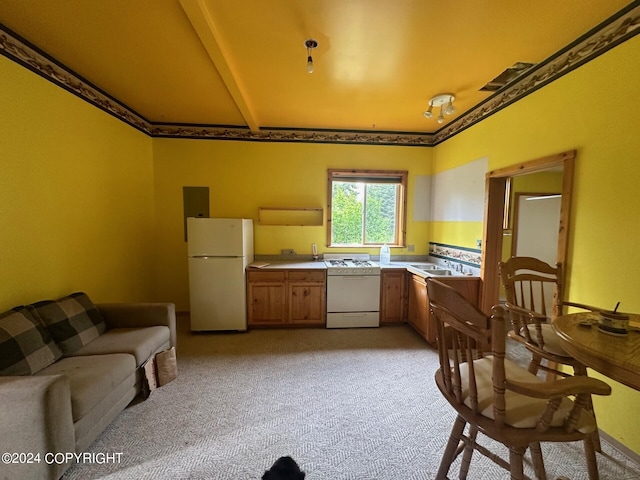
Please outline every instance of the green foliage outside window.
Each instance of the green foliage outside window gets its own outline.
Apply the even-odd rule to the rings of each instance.
[[[395,244],[396,218],[397,186],[392,184],[368,184],[366,187],[365,239],[364,243]]]
[[[398,185],[385,183],[367,183],[334,181],[332,185],[332,245],[394,244],[398,242],[395,237],[396,227],[396,218],[398,195]]]

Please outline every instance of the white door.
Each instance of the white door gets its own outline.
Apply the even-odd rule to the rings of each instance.
[[[561,196],[552,195],[547,196],[535,195],[523,195],[519,195],[518,206],[517,223],[515,227],[517,229],[515,255],[533,257],[544,261],[553,266],[557,263],[557,252],[560,217]]]
[[[537,258],[553,266],[557,264],[557,253],[560,217],[561,197],[556,195],[543,196],[539,195],[519,195],[518,205],[516,245],[515,256],[524,256]],[[544,288],[544,301],[550,314],[550,308],[553,304],[553,298],[554,288],[550,285]],[[540,297],[541,293],[538,291],[533,294],[537,297],[536,304],[541,305]]]
[[[211,257],[207,258],[189,258],[190,319],[192,331],[221,330],[238,330],[243,331],[247,329],[246,318],[246,298],[244,265],[243,258],[225,257]]]

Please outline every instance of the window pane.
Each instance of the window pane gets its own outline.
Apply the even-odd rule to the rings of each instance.
[[[329,205],[330,231],[327,231],[327,243],[331,246],[378,246],[386,243],[390,245],[404,245],[404,219],[406,199],[406,184],[408,172],[402,171],[329,169],[330,194]]]
[[[389,184],[369,184],[366,186],[365,237],[365,243],[392,244],[396,244],[395,234],[396,230],[397,192],[397,185]]]
[[[332,243],[346,245],[363,243],[363,217],[364,205],[363,184],[334,181],[332,185]]]

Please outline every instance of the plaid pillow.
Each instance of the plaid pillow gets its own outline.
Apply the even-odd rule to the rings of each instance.
[[[77,292],[54,301],[50,300],[38,302],[30,306],[44,324],[57,344],[65,355],[69,355],[98,337],[106,330],[104,319],[85,293]]]
[[[62,357],[62,353],[45,327],[35,318],[31,314],[26,307],[20,306],[1,314],[0,319],[0,375],[31,375],[54,363],[58,359]]]

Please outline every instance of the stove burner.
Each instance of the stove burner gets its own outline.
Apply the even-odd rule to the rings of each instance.
[[[341,267],[345,267],[347,266],[347,262],[343,260],[331,260],[328,262],[332,265],[331,266]]]
[[[370,261],[364,260],[353,260],[353,262],[354,266],[359,267],[371,267],[373,266]]]

